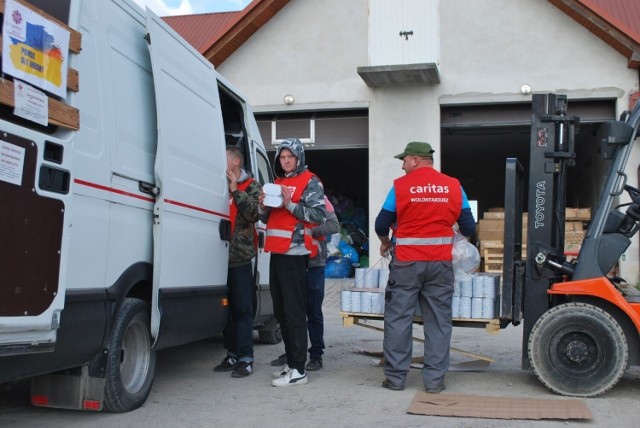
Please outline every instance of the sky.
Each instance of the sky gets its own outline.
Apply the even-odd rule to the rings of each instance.
[[[241,10],[249,4],[252,0],[132,0],[142,7],[148,7],[155,13],[160,16],[167,16],[195,14]]]

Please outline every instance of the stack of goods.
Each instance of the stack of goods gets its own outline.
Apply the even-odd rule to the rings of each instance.
[[[483,218],[478,222],[478,236],[480,248],[480,253],[484,262],[484,272],[501,274],[503,269],[504,208],[493,208],[483,214]],[[591,210],[587,208],[565,208],[565,241],[564,252],[569,260],[578,255],[588,222],[591,216]],[[527,228],[528,220],[528,214],[523,212],[522,223],[522,259],[526,259]]]
[[[384,314],[384,294],[389,274],[388,268],[358,268],[355,272],[354,284],[341,290],[340,296],[341,312],[369,314]]]
[[[494,319],[498,314],[500,275],[480,274],[467,275],[456,279],[454,287],[454,295],[452,303],[452,317],[462,319]]]
[[[478,223],[478,237],[480,249],[480,254],[484,262],[483,272],[501,274],[503,270],[504,228],[504,208],[493,208],[483,214],[483,218]],[[527,213],[523,213],[522,220],[522,241],[523,247],[522,258],[526,257],[527,224],[528,218]]]
[[[564,251],[568,261],[578,256],[582,242],[584,238],[588,222],[591,217],[591,212],[589,208],[566,208],[565,213],[565,240]]]

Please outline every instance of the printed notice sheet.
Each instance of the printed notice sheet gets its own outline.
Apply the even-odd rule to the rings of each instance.
[[[6,182],[20,186],[22,183],[23,170],[25,154],[25,149],[5,141],[0,140],[0,181]]]
[[[14,114],[21,117],[32,121],[44,126],[48,125],[48,98],[44,92],[16,79],[14,82],[14,95],[15,103]]]

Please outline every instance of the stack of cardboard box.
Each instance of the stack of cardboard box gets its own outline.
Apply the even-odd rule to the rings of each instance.
[[[504,244],[504,208],[492,208],[484,213],[478,224],[478,237],[481,256],[483,260],[483,272],[502,273],[502,259]],[[589,208],[567,208],[565,215],[565,253],[569,259],[577,256],[583,239],[587,223],[590,219],[591,213]],[[522,258],[526,259],[528,213],[523,213],[522,224]]]

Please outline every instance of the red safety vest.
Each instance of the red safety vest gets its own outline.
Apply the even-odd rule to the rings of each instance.
[[[454,231],[452,227],[456,222],[460,215],[462,203],[462,191],[458,180],[441,173],[430,167],[421,167],[394,181],[394,186],[396,197],[397,224],[396,237],[396,258],[401,261],[437,261],[452,260],[452,251]]]
[[[238,211],[237,206],[230,192],[229,198],[230,208],[231,236],[233,236],[235,229],[236,219]],[[237,190],[244,192],[254,180],[253,178],[249,178],[241,183],[237,183]],[[258,235],[257,230],[254,224],[253,231],[254,245],[257,249],[258,239]]]
[[[284,207],[282,208],[272,209],[267,222],[267,229],[265,243],[265,251],[281,254],[286,253],[290,248],[292,241],[292,236],[297,224],[302,222],[304,225],[304,241],[305,247],[310,253],[310,257],[315,257],[318,251],[318,246],[312,243],[311,229],[315,224],[300,221]],[[276,178],[275,183],[284,186],[294,188],[291,197],[292,202],[297,203],[299,202],[306,187],[314,174],[306,170],[294,177],[286,178]]]

